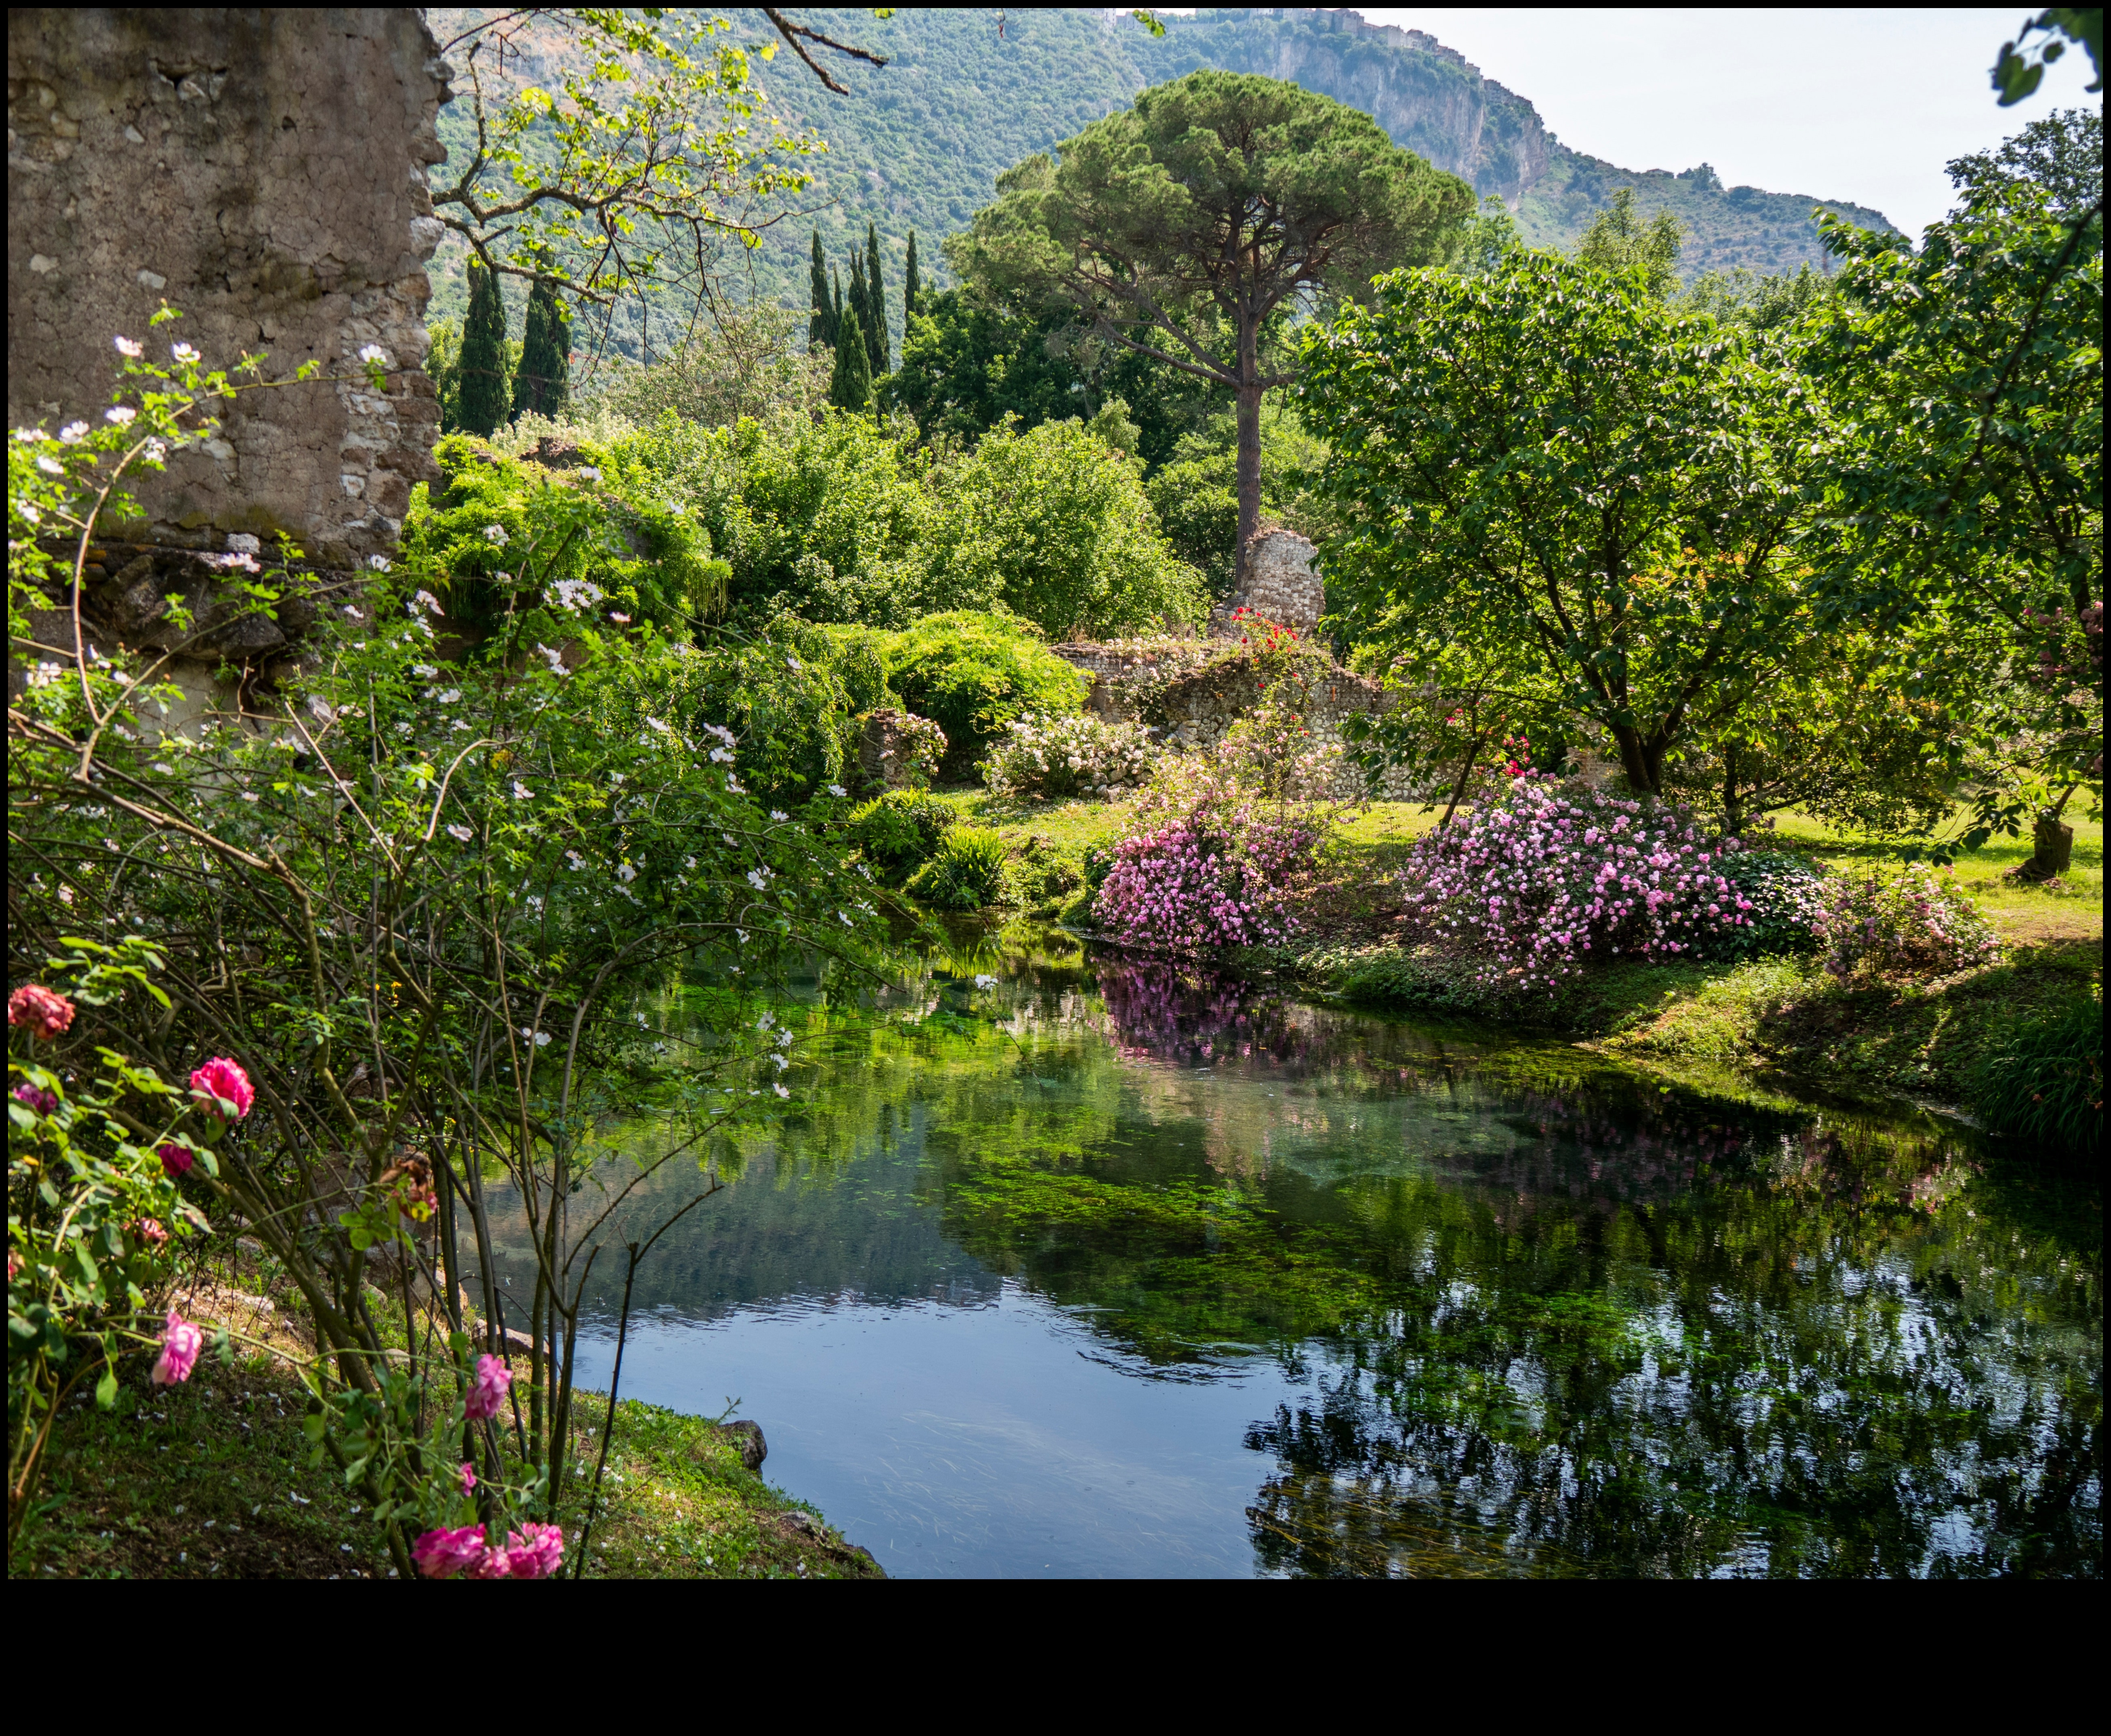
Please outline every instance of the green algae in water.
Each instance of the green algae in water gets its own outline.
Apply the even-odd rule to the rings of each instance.
[[[651,1302],[672,1306],[783,1293],[1019,1283],[1088,1323],[1114,1379],[1207,1381],[1272,1360],[1300,1393],[1247,1427],[1256,1490],[1243,1518],[1258,1570],[1292,1575],[2096,1575],[2100,1563],[2101,1198],[2094,1178],[2000,1157],[1955,1126],[1668,1083],[1563,1045],[1314,1008],[1199,972],[1025,952],[985,938],[915,989],[914,1024],[840,1029],[819,1043],[762,1171],[679,1233]]]

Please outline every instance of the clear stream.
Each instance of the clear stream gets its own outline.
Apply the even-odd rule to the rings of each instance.
[[[773,1140],[717,1156],[730,1184],[669,1233],[638,1275],[622,1394],[763,1425],[769,1479],[812,1503],[895,1576],[2097,1575],[2101,1570],[2101,1195],[2095,1176],[1994,1151],[1950,1123],[1797,1103],[1734,1084],[1680,1084],[1514,1034],[1327,1010],[1192,971],[1084,957],[1057,936],[1020,951],[989,943],[933,976],[919,1025],[829,1038],[793,1075],[801,1109]],[[620,1269],[592,1293],[579,1379],[605,1388],[614,1347]],[[643,1229],[698,1188],[695,1164],[670,1164],[626,1216]],[[647,1116],[604,1130],[614,1179],[669,1135]],[[502,1263],[524,1301],[531,1271],[516,1250]]]

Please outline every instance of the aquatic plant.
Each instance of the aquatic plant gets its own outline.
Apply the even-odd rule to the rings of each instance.
[[[1008,848],[995,829],[957,825],[947,831],[933,856],[909,883],[906,890],[918,902],[937,910],[965,913],[987,908],[1003,900]]]

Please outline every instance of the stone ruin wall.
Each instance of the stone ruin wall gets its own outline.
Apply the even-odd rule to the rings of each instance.
[[[1265,526],[1248,540],[1244,577],[1231,597],[1212,611],[1210,639],[1101,644],[1083,642],[1056,645],[1053,651],[1089,677],[1087,709],[1111,721],[1151,721],[1161,726],[1166,743],[1183,752],[1212,750],[1262,700],[1262,684],[1252,661],[1228,652],[1245,631],[1239,609],[1309,637],[1324,613],[1323,585],[1314,565],[1314,546],[1301,535]],[[1310,675],[1305,720],[1321,749],[1347,752],[1344,727],[1350,716],[1381,712],[1387,706],[1382,685],[1328,661]],[[1367,793],[1363,774],[1344,757],[1329,793],[1337,799],[1355,799]],[[1402,771],[1386,774],[1376,793],[1386,800],[1419,800],[1423,793]]]
[[[393,552],[414,483],[436,480],[437,396],[424,370],[428,261],[443,232],[426,193],[425,167],[445,158],[435,128],[449,73],[419,11],[408,9],[27,10],[9,13],[8,405],[11,425],[52,427],[106,409],[118,375],[113,336],[194,345],[209,366],[232,366],[244,352],[267,351],[266,379],[318,361],[325,379],[244,396],[227,409],[216,439],[173,452],[162,474],[143,473],[130,489],[142,514],[94,549],[84,599],[100,631],[151,644],[159,594],[183,589],[211,610],[212,578],[198,554],[288,537],[325,577],[348,588],[366,558]],[[261,668],[297,650],[271,622],[250,620],[195,648]],[[386,352],[387,390],[371,390],[356,357],[370,343]],[[166,300],[184,317],[150,331],[148,320]]]

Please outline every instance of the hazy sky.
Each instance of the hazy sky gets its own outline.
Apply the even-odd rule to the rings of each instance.
[[[2072,48],[2034,96],[2011,110],[1998,107],[1987,75],[2000,47],[2036,7],[1897,11],[1358,9],[1367,20],[1425,30],[1535,105],[1550,130],[1569,147],[1631,169],[1684,170],[1705,160],[1729,186],[1741,184],[1872,206],[1913,235],[1949,208],[1948,159],[1988,147],[2056,107],[2102,102],[2081,93],[2091,76],[2086,56]]]

